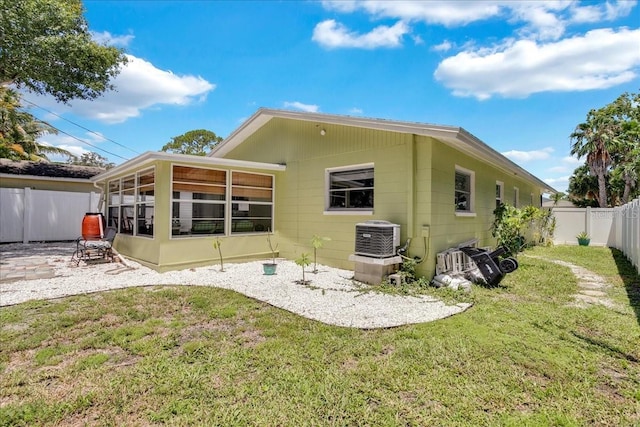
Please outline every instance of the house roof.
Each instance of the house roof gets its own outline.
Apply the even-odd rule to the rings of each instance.
[[[505,171],[536,183],[544,192],[555,193],[555,189],[513,162],[461,127],[448,126],[410,122],[316,113],[261,108],[223,141],[216,145],[208,155],[212,157],[223,157],[242,143],[249,137],[273,118],[280,118],[293,120],[314,122],[320,125],[325,124],[340,125],[427,136],[437,139],[452,147],[472,156],[483,160]]]
[[[239,167],[265,170],[270,171],[282,171],[286,170],[286,166],[282,165],[267,163],[218,158],[213,158],[204,156],[190,155],[148,151],[130,160],[91,178],[91,181],[98,182],[106,180],[134,169],[138,169],[145,164],[151,163],[157,160],[162,160],[174,162],[185,162],[199,164],[206,166]]]
[[[16,161],[9,159],[0,159],[0,175],[14,178],[18,176],[25,179],[49,179],[53,178],[60,179],[67,179],[87,181],[92,177],[105,171],[104,168],[44,162],[24,161]]]

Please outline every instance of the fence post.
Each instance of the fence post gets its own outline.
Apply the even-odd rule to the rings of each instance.
[[[585,232],[589,235],[591,236],[593,234],[591,228],[591,209],[592,209],[589,205],[586,209],[585,216]]]
[[[32,223],[33,201],[33,195],[31,187],[24,187],[24,200],[23,223],[23,243],[29,243],[31,235]]]

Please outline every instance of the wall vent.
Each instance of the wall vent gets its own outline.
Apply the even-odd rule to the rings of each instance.
[[[356,224],[355,253],[358,255],[380,258],[392,257],[396,255],[396,251],[400,244],[400,225],[391,223],[387,221],[375,220]]]

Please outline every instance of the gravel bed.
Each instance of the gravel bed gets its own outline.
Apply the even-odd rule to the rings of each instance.
[[[318,274],[311,273],[311,266],[307,267],[306,278],[307,284],[301,284],[302,268],[289,260],[278,260],[277,274],[269,277],[263,274],[262,261],[239,263],[225,263],[223,272],[218,265],[160,273],[127,259],[126,265],[119,263],[86,263],[81,261],[78,266],[69,260],[75,247],[74,243],[20,244],[0,245],[0,257],[4,267],[27,257],[39,257],[54,270],[55,277],[47,279],[23,280],[0,284],[0,307],[37,299],[50,299],[130,287],[160,285],[187,285],[209,286],[233,290],[250,297],[314,320],[333,325],[366,329],[391,327],[432,321],[463,312],[471,305],[463,302],[451,306],[431,296],[404,296],[382,293],[367,285],[354,281],[352,271],[318,265]]]

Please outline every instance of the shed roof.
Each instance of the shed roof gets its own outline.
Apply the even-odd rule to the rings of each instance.
[[[84,179],[88,179],[105,171],[105,168],[44,162],[24,161],[16,161],[9,159],[0,159],[0,174],[13,175],[17,175],[25,178],[30,177],[57,178]]]
[[[545,192],[556,193],[555,189],[501,154],[479,139],[461,127],[448,126],[391,120],[295,111],[261,108],[223,141],[216,145],[208,155],[212,157],[222,157],[244,142],[249,137],[273,118],[280,118],[293,120],[314,122],[319,125],[326,124],[340,125],[419,135],[433,137],[444,143],[465,153],[485,161],[503,170],[533,182]]]

